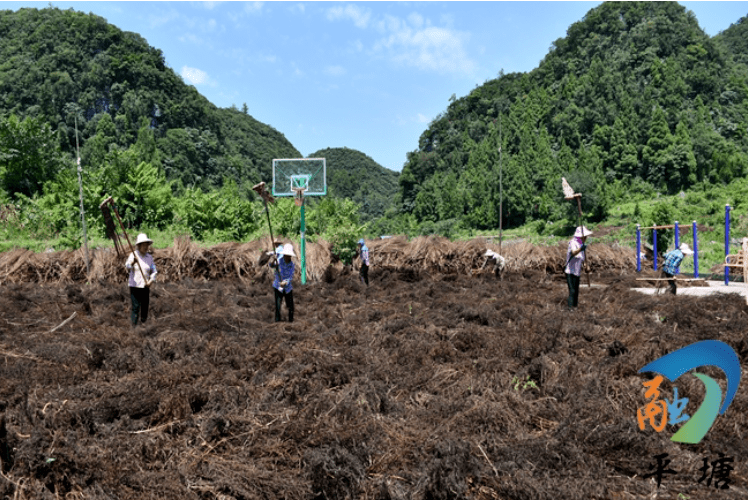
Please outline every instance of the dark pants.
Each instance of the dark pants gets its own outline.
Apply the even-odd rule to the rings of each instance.
[[[140,315],[141,323],[145,323],[148,317],[149,303],[149,288],[144,288],[130,287],[131,303],[132,305],[131,320],[133,326],[137,325],[138,321],[138,317]]]
[[[275,296],[275,321],[280,323],[281,319],[281,309],[283,300],[285,296],[286,305],[288,309],[288,321],[293,323],[294,311],[293,291],[291,291],[284,293],[274,288]]]
[[[567,304],[570,309],[578,307],[578,301],[580,281],[580,276],[566,273],[566,277],[569,293]]]
[[[676,295],[677,286],[676,285],[676,281],[673,279],[668,281],[669,285],[668,291],[674,295]],[[674,275],[664,272],[665,276],[668,278],[674,278]]]
[[[360,270],[359,271],[359,275],[361,280],[364,281],[367,286],[369,285],[368,272],[369,266],[365,264],[361,264]]]

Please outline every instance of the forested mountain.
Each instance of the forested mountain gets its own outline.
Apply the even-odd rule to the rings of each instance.
[[[576,190],[584,194],[585,211],[593,218],[602,218],[612,197],[643,190],[676,193],[700,183],[722,183],[748,173],[748,75],[745,64],[747,38],[745,18],[713,40],[700,29],[693,13],[674,2],[605,2],[569,28],[566,37],[556,40],[537,69],[525,74],[502,74],[458,99],[453,96],[445,112],[436,117],[421,136],[417,150],[410,152],[400,178],[399,209],[402,216],[412,212],[419,222],[453,221],[457,224],[479,229],[498,228],[501,173],[505,227],[536,219],[562,218],[573,208],[562,200],[560,177],[565,176]]]
[[[272,158],[291,158],[302,156],[280,132],[253,119],[246,110],[218,109],[166,65],[162,52],[152,47],[138,34],[122,31],[96,15],[54,8],[0,11],[0,118],[34,119],[36,124],[49,124],[55,143],[62,153],[73,153],[76,142],[74,127],[77,117],[83,165],[95,168],[111,163],[113,150],[125,151],[136,142],[139,131],[145,124],[152,132],[158,154],[151,160],[165,169],[168,178],[181,180],[185,186],[219,186],[225,177],[235,181],[269,179]],[[19,185],[5,186],[10,196],[17,190],[27,194],[39,187],[40,181],[34,172],[27,172],[28,179],[18,179]]]
[[[742,18],[732,25],[726,30],[718,35],[713,39],[726,49],[729,54],[733,57],[735,62],[739,64],[748,65],[748,16]]]
[[[347,148],[328,148],[311,153],[308,158],[326,158],[328,193],[332,196],[351,199],[361,206],[362,221],[368,221],[383,216],[387,208],[391,206],[398,190],[398,173],[385,168],[376,162],[370,157],[359,151]]]

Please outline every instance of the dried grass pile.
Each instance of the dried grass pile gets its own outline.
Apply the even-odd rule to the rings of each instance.
[[[388,268],[418,268],[429,272],[470,274],[480,270],[485,260],[484,253],[488,249],[498,252],[500,248],[494,243],[489,243],[483,238],[454,242],[442,237],[429,236],[416,238],[409,242],[403,237],[377,241],[368,245],[370,249],[372,265]],[[550,247],[536,245],[523,241],[502,246],[502,254],[506,261],[506,272],[519,272],[533,270],[549,273],[562,273],[566,263],[566,243]],[[592,272],[633,270],[636,265],[635,252],[631,249],[603,244],[592,244],[587,252],[588,260]]]
[[[215,280],[222,279],[237,279],[243,282],[261,280],[269,275],[268,269],[260,264],[262,254],[268,247],[265,239],[244,243],[223,243],[209,248],[201,247],[187,238],[177,238],[172,246],[154,250],[154,260],[159,272],[159,282],[178,282],[187,279]],[[415,270],[429,273],[468,274],[479,272],[485,261],[484,253],[488,249],[498,251],[498,246],[481,238],[453,242],[443,237],[427,236],[408,241],[404,236],[369,242],[372,269]],[[117,256],[112,248],[90,250],[90,273],[86,275],[84,250],[36,253],[21,248],[0,254],[0,283],[65,283],[90,281],[107,282],[122,282],[127,280],[122,258]],[[526,241],[502,246],[507,272],[540,271],[548,274],[563,273],[567,245],[561,244],[551,247],[536,246]],[[636,264],[633,250],[594,243],[587,252],[592,272],[633,270]],[[311,281],[321,281],[331,270],[339,273],[344,266],[333,258],[328,241],[320,240],[306,244],[307,279]],[[294,245],[298,270],[300,266],[298,243]]]

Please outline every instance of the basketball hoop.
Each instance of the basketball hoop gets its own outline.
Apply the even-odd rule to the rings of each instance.
[[[303,205],[304,199],[304,191],[306,191],[306,187],[292,187],[292,189],[295,193],[294,198],[295,203],[297,207],[301,207]]]

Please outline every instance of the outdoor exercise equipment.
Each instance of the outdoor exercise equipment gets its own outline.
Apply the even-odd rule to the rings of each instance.
[[[742,274],[744,283],[748,283],[748,238],[742,238],[741,247],[737,254],[730,254],[730,212],[733,208],[727,203],[725,209],[725,260],[724,267],[725,273],[724,277],[725,285],[729,285],[729,272],[730,268],[738,268]]]
[[[646,227],[642,227],[637,223],[636,237],[637,272],[641,272],[641,230],[652,230],[653,234],[653,252],[654,256],[653,263],[653,268],[656,272],[658,268],[657,258],[658,254],[657,243],[657,230],[662,230],[673,229],[675,234],[675,248],[678,248],[680,244],[679,234],[680,234],[679,222],[675,221],[673,225],[657,225]],[[693,245],[694,278],[699,278],[698,263],[698,250],[697,227],[696,221],[692,221]]]

